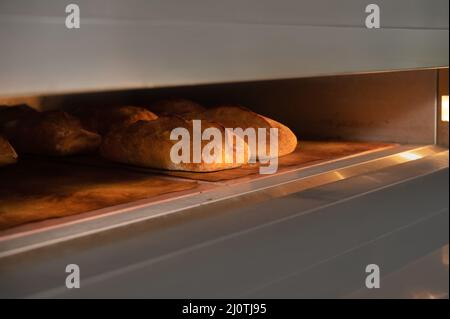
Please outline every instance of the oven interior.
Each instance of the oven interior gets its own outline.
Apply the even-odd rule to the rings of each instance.
[[[347,161],[352,165],[402,153],[405,161],[428,155],[429,148],[448,149],[448,121],[443,120],[441,112],[445,112],[441,97],[448,94],[448,69],[427,69],[423,70],[400,71],[261,81],[100,92],[82,92],[54,95],[0,98],[0,105],[27,104],[39,110],[66,109],[80,105],[95,107],[106,105],[128,105],[149,106],[160,99],[178,97],[193,100],[207,107],[224,104],[241,105],[285,124],[295,132],[299,142],[297,151],[279,159],[279,170],[272,176],[260,175],[257,163],[240,168],[210,173],[194,173],[145,169],[109,162],[94,154],[61,158],[20,155],[18,163],[0,168],[0,236],[5,238],[39,230],[120,212],[126,213],[129,208],[144,206],[149,208],[158,203],[168,203],[194,196],[209,194],[231,186],[240,192],[254,189],[256,182],[265,180],[269,185],[275,183],[275,177],[315,168],[314,174],[333,173],[332,163]]]

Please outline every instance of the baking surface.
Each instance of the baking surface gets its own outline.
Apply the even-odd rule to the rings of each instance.
[[[207,173],[195,173],[175,171],[165,171],[133,167],[110,162],[95,156],[75,156],[61,159],[49,159],[30,157],[22,160],[16,165],[0,168],[0,179],[2,183],[0,190],[0,230],[28,223],[83,213],[146,199],[152,202],[161,199],[170,199],[179,196],[218,187],[223,183],[231,184],[249,181],[268,176],[259,174],[259,164],[245,165],[241,168]],[[279,159],[278,174],[344,158],[393,147],[395,144],[377,143],[349,142],[301,141],[296,151]]]
[[[296,150],[292,153],[278,159],[278,173],[284,172],[330,161],[346,157],[393,147],[398,144],[363,142],[333,141],[300,141]],[[259,173],[259,164],[248,164],[238,168],[213,172],[189,172],[162,170],[138,167],[111,162],[96,156],[77,156],[60,159],[63,161],[79,164],[106,167],[126,168],[132,170],[141,172],[152,173],[210,182],[233,182],[242,181],[243,177],[252,179],[265,177]]]
[[[105,168],[100,169],[94,167],[69,165],[61,163],[35,160],[27,160],[11,166],[0,168],[0,179],[2,183],[0,190],[0,229],[4,229],[33,221],[37,221],[51,218],[67,216],[98,209],[166,194],[195,189],[199,186],[196,182],[175,180],[149,174],[145,174],[124,170]]]
[[[294,169],[298,169],[312,165],[342,158],[349,156],[383,149],[394,146],[394,144],[378,143],[352,142],[341,142],[305,141],[300,141],[296,150],[292,153],[278,159],[278,173],[289,171]],[[259,177],[268,176],[259,174],[259,164],[248,164],[239,168],[215,172],[203,173],[177,172],[164,172],[167,174],[173,176],[183,177],[191,179],[216,182],[225,181],[232,181],[246,177],[253,179]]]

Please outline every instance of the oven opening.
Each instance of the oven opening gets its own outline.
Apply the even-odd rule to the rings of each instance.
[[[8,164],[0,167],[0,240],[6,240],[26,234],[35,234],[71,225],[90,225],[85,229],[92,230],[96,223],[106,217],[113,218],[109,227],[171,212],[206,203],[288,183],[294,183],[303,189],[330,182],[334,182],[373,170],[420,159],[448,147],[448,96],[442,99],[442,119],[436,116],[440,69],[409,71],[246,82],[104,92],[84,92],[55,95],[0,98],[1,111],[22,104],[40,112],[62,111],[70,113],[81,106],[90,110],[121,106],[135,106],[151,110],[156,105],[163,114],[166,106],[158,102],[174,98],[192,101],[208,110],[218,106],[239,106],[276,121],[289,128],[298,140],[297,146],[286,155],[279,157],[276,172],[272,174],[260,174],[261,163],[248,163],[238,167],[208,171],[195,171],[158,168],[111,160],[99,155],[98,151],[62,156],[17,151]],[[128,219],[132,211],[146,206],[147,215],[140,214],[136,219]],[[27,135],[27,143],[41,143]],[[95,125],[104,125],[97,117]],[[137,143],[134,139],[126,142]]]

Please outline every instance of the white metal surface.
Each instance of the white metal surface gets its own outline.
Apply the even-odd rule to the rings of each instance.
[[[361,14],[369,2],[360,0],[343,0],[337,1],[323,0],[232,0],[217,2],[212,5],[210,0],[191,0],[187,1],[173,0],[129,0],[125,3],[121,0],[79,0],[73,2],[80,6],[84,17],[89,18],[131,20],[217,22],[267,24],[314,25],[345,26],[364,27],[364,20]],[[376,1],[382,10],[382,19],[384,27],[395,28],[421,28],[448,29],[449,24],[448,17],[449,2],[445,0],[433,0],[432,5],[429,0],[380,0]],[[56,0],[5,0],[0,3],[0,11],[2,15],[34,17],[60,17],[64,11],[66,3]]]
[[[389,298],[400,298],[404,299],[408,298],[419,299],[449,299],[449,264],[448,260],[449,252],[449,244],[444,246],[388,275],[384,282],[384,286],[382,290],[374,289],[362,289],[348,296],[350,298],[380,298],[384,299]]]
[[[64,4],[60,1],[32,1],[2,0],[0,6],[0,41],[2,48],[0,59],[0,96],[31,94],[37,94],[152,87],[298,77],[361,72],[448,66],[448,1],[405,0],[399,1],[380,1],[382,28],[369,30],[364,27],[366,1],[357,0],[337,1],[291,1],[234,1],[214,4],[209,1],[137,1],[133,3],[118,1],[78,1],[81,11],[81,29],[66,30]]]

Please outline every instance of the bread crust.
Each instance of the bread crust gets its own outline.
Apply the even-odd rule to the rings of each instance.
[[[188,114],[202,113],[206,110],[204,107],[197,103],[190,100],[178,98],[167,99],[161,100],[153,104],[149,109],[154,112],[160,116],[164,116],[176,115],[181,116],[186,119]]]
[[[6,125],[11,125],[10,123],[35,115],[39,112],[28,106],[29,105],[24,105],[10,106],[0,106],[0,131],[2,131]]]
[[[142,107],[127,105],[123,106],[95,107],[79,107],[71,112],[80,119],[84,128],[90,131],[103,135],[107,134],[111,130],[116,129],[120,127],[129,125],[141,120],[149,121],[157,119],[159,117],[152,112]]]
[[[268,150],[270,143],[270,128],[278,128],[278,156],[283,156],[291,153],[297,148],[297,137],[288,127],[274,120],[251,111],[243,107],[226,105],[209,109],[197,116],[200,118],[211,121],[215,121],[220,123],[227,128],[241,128],[245,130],[247,128],[252,128],[256,129],[261,128],[266,128],[267,139],[266,143]],[[270,152],[266,152],[258,149],[257,153],[259,157],[269,156]]]
[[[233,143],[233,154],[230,154],[224,146],[224,127],[218,124],[207,121],[201,121],[202,132],[207,128],[214,127],[220,130],[223,136],[222,143],[222,157],[218,163],[205,163],[202,159],[201,163],[192,163],[193,145],[193,122],[177,116],[165,116],[153,121],[140,121],[126,127],[110,132],[104,139],[100,149],[100,154],[104,157],[110,160],[122,163],[145,167],[167,170],[173,170],[197,172],[209,172],[239,167],[243,164],[231,157],[236,151],[236,143]],[[179,141],[171,140],[170,137],[171,131],[176,128],[184,128],[188,130],[190,134],[190,145],[191,163],[175,163],[171,160],[170,155],[171,149]],[[247,145],[243,142],[246,156],[244,156],[244,163],[248,162],[248,154]],[[210,141],[201,141],[201,150],[206,144]],[[226,162],[231,158],[231,163]]]
[[[61,156],[92,152],[96,150],[101,143],[101,139],[100,135],[83,129],[79,120],[65,112],[59,111],[49,111],[36,114],[32,116],[24,118],[5,127],[5,134],[19,153],[27,153],[43,155]]]
[[[0,166],[4,166],[16,163],[18,158],[17,154],[6,138],[4,136],[0,135]]]

